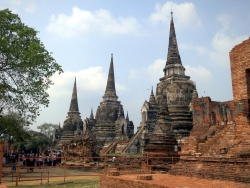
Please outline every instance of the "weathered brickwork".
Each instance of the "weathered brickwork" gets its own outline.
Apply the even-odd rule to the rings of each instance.
[[[249,39],[234,47],[230,53],[231,67],[232,81],[234,100],[223,102],[217,102],[213,101],[208,97],[197,98],[193,99],[193,121],[194,125],[189,138],[184,139],[184,144],[182,147],[182,155],[199,155],[203,156],[224,157],[231,157],[250,156],[249,148],[250,144],[249,108],[250,94],[250,39]]]
[[[250,37],[249,39],[244,41],[240,44],[237,45],[231,50],[230,55],[231,67],[231,71],[232,83],[234,100],[250,99]]]
[[[217,179],[222,180],[235,181],[245,183],[250,183],[250,164],[247,162],[241,161],[235,162],[237,161],[228,161],[226,158],[223,162],[223,160],[217,160],[213,158],[209,158],[211,159],[206,159],[182,160],[172,168],[169,172],[169,174],[174,175],[179,175],[207,179]]]
[[[178,164],[174,166],[170,173],[176,175],[182,175],[201,178],[212,179],[221,179],[249,183],[250,171],[249,158],[250,160],[250,139],[249,110],[250,94],[250,37],[249,39],[234,47],[230,53],[231,69],[233,91],[234,101],[218,102],[213,101],[208,97],[197,98],[193,99],[192,107],[193,111],[193,120],[194,126],[190,133],[190,137],[184,139],[181,154],[181,160]],[[211,157],[212,160],[208,161],[206,157]],[[222,157],[225,161],[220,161]],[[204,159],[203,161],[199,160],[202,158]],[[242,162],[246,160],[249,162]]]

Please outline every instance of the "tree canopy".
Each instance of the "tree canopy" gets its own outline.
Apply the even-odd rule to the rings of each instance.
[[[28,131],[28,133],[31,137],[32,138],[25,141],[27,142],[24,142],[20,143],[19,148],[21,149],[28,150],[33,149],[34,152],[38,148],[40,152],[50,148],[52,141],[52,139],[47,137],[46,135],[39,132],[33,131]]]
[[[25,120],[34,121],[37,116],[42,106],[48,107],[49,101],[49,94],[45,91],[53,84],[51,78],[54,73],[58,72],[59,74],[63,72],[62,68],[45,48],[44,45],[37,36],[38,32],[34,29],[25,25],[21,20],[17,14],[13,14],[9,9],[0,10],[0,108],[8,109],[10,108],[22,115],[27,119]]]
[[[41,133],[45,134],[46,135],[50,138],[52,138],[53,134],[53,131],[59,127],[59,125],[50,123],[43,123],[42,125],[38,126],[37,125],[37,129],[39,129]]]
[[[26,128],[25,120],[17,114],[8,112],[10,113],[1,117],[0,120],[0,138],[9,142],[22,142],[30,138],[30,136],[27,131]]]

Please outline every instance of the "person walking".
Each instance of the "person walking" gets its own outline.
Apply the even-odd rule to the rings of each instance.
[[[12,173],[16,171],[16,160],[15,156],[12,156],[11,160],[12,166],[11,170],[12,172]]]
[[[32,154],[30,154],[30,172],[33,172],[34,166],[35,165],[34,162],[35,162],[34,155]]]
[[[53,166],[56,166],[56,153],[54,153],[53,158]]]

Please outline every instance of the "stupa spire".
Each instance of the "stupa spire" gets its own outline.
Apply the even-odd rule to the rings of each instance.
[[[58,130],[61,131],[61,126],[59,121],[59,123]]]
[[[91,108],[90,119],[93,120],[94,118],[93,112],[93,108]]]
[[[127,110],[126,120],[129,121],[128,111]]]
[[[113,54],[111,54],[111,58],[109,71],[107,83],[105,93],[103,97],[103,100],[106,100],[117,101],[118,96],[116,95],[115,82],[114,72],[113,61]]]
[[[182,64],[179,52],[178,47],[176,36],[174,24],[173,17],[172,7],[171,9],[171,17],[170,26],[169,41],[168,54],[166,62],[166,66],[170,64]]]
[[[156,99],[155,101],[155,97],[153,91],[153,87],[152,85],[151,93],[149,101],[149,103],[153,105],[153,104],[157,104]]]
[[[153,90],[153,85],[151,88],[151,95],[154,95]]]
[[[78,104],[77,93],[76,80],[76,76],[75,78],[73,90],[71,101],[70,105],[69,112],[78,112],[79,111]]]

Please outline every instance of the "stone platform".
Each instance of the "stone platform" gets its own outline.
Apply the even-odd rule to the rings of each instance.
[[[103,188],[107,188],[111,187],[115,188],[119,188],[123,187],[132,188],[136,187],[137,188],[205,188],[215,188],[213,187],[220,188],[245,188],[250,187],[250,184],[246,184],[233,182],[229,181],[209,180],[196,178],[193,178],[181,176],[175,176],[167,174],[152,174],[153,179],[151,180],[137,180],[138,173],[133,175],[129,175],[111,176],[101,176],[100,179],[100,187]]]

